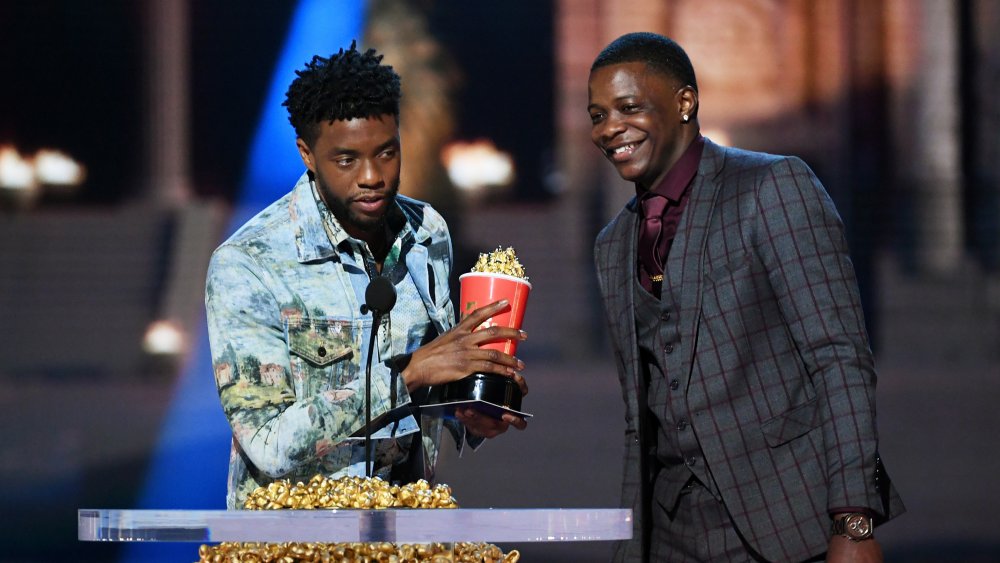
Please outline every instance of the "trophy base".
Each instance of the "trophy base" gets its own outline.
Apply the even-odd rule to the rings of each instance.
[[[519,386],[510,378],[490,373],[476,373],[460,380],[451,382],[434,390],[436,395],[429,404],[422,407],[423,411],[442,409],[449,413],[453,412],[455,407],[468,406],[498,419],[506,412],[524,418],[532,415],[520,411],[522,400],[522,394]]]
[[[510,378],[494,374],[482,373],[476,373],[460,380],[451,382],[445,385],[442,392],[442,403],[448,403],[462,401],[479,400],[516,411],[521,409],[522,394],[518,385]]]

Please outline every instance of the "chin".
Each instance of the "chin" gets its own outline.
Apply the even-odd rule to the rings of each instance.
[[[375,232],[382,226],[384,220],[384,216],[380,216],[376,218],[366,217],[356,217],[352,222],[355,227],[361,231],[370,233]]]
[[[644,170],[638,168],[634,166],[629,166],[617,167],[617,171],[624,180],[631,182],[638,182],[644,175]]]

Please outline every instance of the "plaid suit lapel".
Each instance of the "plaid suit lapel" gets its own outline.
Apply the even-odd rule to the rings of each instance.
[[[619,214],[612,224],[607,238],[608,242],[604,266],[607,272],[606,282],[608,289],[608,313],[614,333],[612,337],[620,346],[627,373],[633,376],[628,383],[632,392],[630,402],[636,401],[639,394],[639,378],[634,375],[638,373],[637,341],[635,332],[633,283],[635,277],[637,254],[636,247],[637,231],[637,216],[634,198]],[[635,402],[632,412],[639,412]]]
[[[709,225],[722,186],[716,183],[716,177],[723,168],[725,157],[724,149],[706,139],[698,172],[692,182],[690,197],[680,222],[667,264],[667,274],[672,290],[679,294],[679,334],[692,336],[680,340],[680,353],[673,356],[673,361],[668,366],[668,372],[681,375],[681,380],[686,386],[692,365],[700,315],[703,286],[703,265]]]

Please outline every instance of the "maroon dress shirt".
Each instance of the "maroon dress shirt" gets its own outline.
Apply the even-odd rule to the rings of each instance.
[[[698,169],[704,146],[704,138],[699,134],[684,152],[681,157],[652,190],[645,191],[636,183],[636,191],[640,214],[644,208],[643,199],[660,197],[667,198],[661,216],[662,228],[655,249],[638,248],[640,258],[646,252],[652,251],[660,265],[665,265],[668,254],[677,230],[678,224],[689,195],[691,183]],[[641,286],[659,299],[661,293],[663,274],[662,267],[644,267],[641,258],[638,262],[638,275]],[[645,243],[640,232],[640,246]]]

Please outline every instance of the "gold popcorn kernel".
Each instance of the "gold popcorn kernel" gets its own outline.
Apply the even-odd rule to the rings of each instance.
[[[498,246],[497,249],[489,253],[480,253],[479,258],[471,270],[472,272],[497,273],[508,275],[526,280],[528,279],[524,267],[519,261],[513,248],[511,246],[504,249]]]

